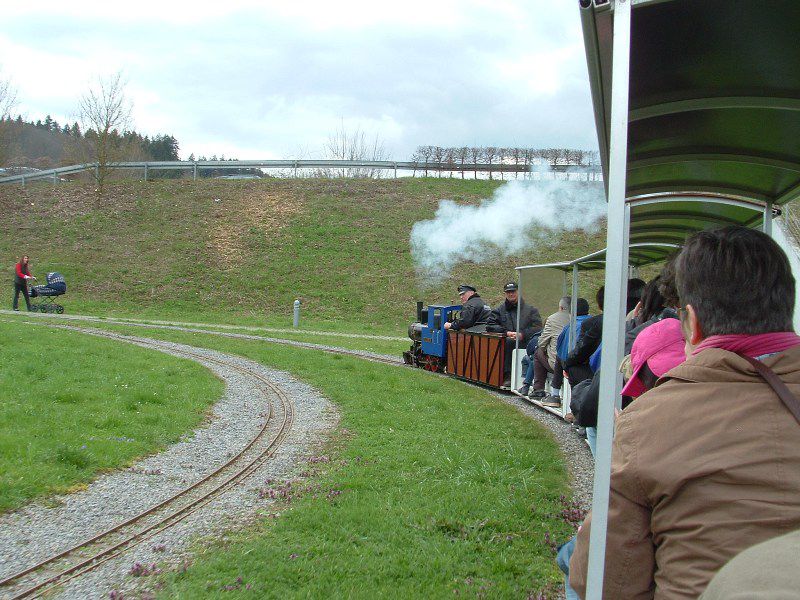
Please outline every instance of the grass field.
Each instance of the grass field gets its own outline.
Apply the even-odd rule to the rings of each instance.
[[[284,505],[267,509],[274,515],[246,531],[233,534],[223,543],[198,545],[199,558],[184,572],[167,574],[162,596],[180,598],[213,597],[224,593],[252,597],[455,597],[522,597],[557,588],[560,578],[547,537],[562,540],[571,536],[571,526],[560,516],[564,506],[560,496],[568,493],[565,469],[557,446],[548,431],[482,390],[419,371],[400,369],[312,351],[283,348],[274,344],[150,329],[146,335],[237,354],[293,373],[317,387],[340,407],[342,418],[337,439],[303,468],[312,479],[264,483],[262,494],[291,497]]]
[[[455,286],[463,281],[476,284],[487,302],[498,303],[503,282],[515,277],[514,265],[573,258],[604,246],[604,233],[565,233],[513,257],[490,259],[482,265],[467,261],[456,265],[450,277],[429,288],[417,281],[409,249],[410,230],[415,222],[432,217],[441,199],[450,198],[461,204],[476,204],[493,194],[500,181],[408,178],[399,180],[266,179],[257,181],[201,180],[126,181],[109,184],[107,196],[99,200],[89,185],[76,183],[0,186],[0,212],[6,216],[0,226],[0,263],[10,279],[15,257],[29,252],[35,276],[55,269],[65,274],[70,289],[63,302],[69,313],[86,313],[285,327],[291,324],[292,303],[297,297],[303,301],[301,324],[307,328],[403,335],[414,314],[416,300],[447,302],[455,300]],[[526,294],[539,295],[554,306],[561,291],[560,281],[533,284]],[[594,279],[586,279],[586,293],[593,297]]]
[[[201,422],[210,404],[220,397],[224,384],[197,363],[126,344],[75,333],[0,321],[0,490],[0,511],[16,508],[33,499],[54,493],[67,491],[90,481],[99,473],[126,465],[136,458],[156,451],[177,440]]]

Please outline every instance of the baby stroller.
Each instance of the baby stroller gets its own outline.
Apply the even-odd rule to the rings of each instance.
[[[47,285],[42,285],[32,286],[30,290],[30,298],[41,298],[40,302],[31,304],[31,311],[39,311],[43,313],[52,313],[63,314],[64,310],[63,306],[52,301],[52,298],[66,294],[66,284],[63,275],[57,272],[51,272],[46,275]]]

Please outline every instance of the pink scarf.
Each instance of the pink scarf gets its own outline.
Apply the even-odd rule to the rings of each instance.
[[[770,333],[752,335],[742,334],[716,335],[705,338],[693,351],[692,356],[706,349],[717,348],[754,357],[781,352],[800,344],[800,336],[792,332],[774,332]]]

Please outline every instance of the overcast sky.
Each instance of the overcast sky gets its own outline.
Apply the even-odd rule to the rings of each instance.
[[[141,0],[134,2],[47,1],[6,3],[0,33],[0,77],[11,80],[18,94],[17,112],[35,120],[49,114],[61,122],[75,120],[79,98],[98,77],[123,72],[136,129],[150,135],[169,132],[179,140],[182,156],[215,154],[244,159],[321,157],[326,138],[343,125],[348,131],[358,128],[382,140],[392,159],[407,159],[417,145],[478,145],[597,148],[577,0],[436,0],[383,3],[371,1],[267,1],[181,2]]]

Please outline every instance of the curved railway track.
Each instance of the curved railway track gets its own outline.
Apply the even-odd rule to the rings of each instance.
[[[294,405],[284,391],[256,371],[237,364],[180,349],[181,355],[221,365],[258,380],[267,397],[272,397],[264,424],[255,437],[237,454],[213,472],[161,502],[134,516],[84,541],[12,575],[0,581],[0,593],[11,600],[38,597],[92,570],[181,521],[248,477],[273,456],[291,428],[294,417]],[[93,334],[123,340],[143,346],[163,350],[168,344],[140,339],[133,340],[110,332],[94,331]],[[276,414],[273,399],[278,399],[280,407]],[[280,421],[276,427],[271,427],[275,418]]]
[[[265,390],[280,401],[282,420],[274,434],[269,434],[270,424],[276,415],[271,401],[267,418],[259,432],[240,452],[212,473],[156,505],[113,527],[0,581],[0,595],[11,600],[38,597],[92,570],[181,521],[232,487],[242,482],[273,455],[291,427],[294,413],[292,402],[280,388],[258,373],[240,365],[180,349],[180,355],[218,364],[257,379]],[[403,361],[398,358],[342,348],[289,340],[270,340],[287,344],[394,366],[406,367]],[[36,323],[31,324],[78,331],[162,350],[171,343],[132,337],[90,327]],[[224,337],[259,338],[255,336],[210,330],[149,325],[157,329],[177,329],[191,332],[218,335]]]

